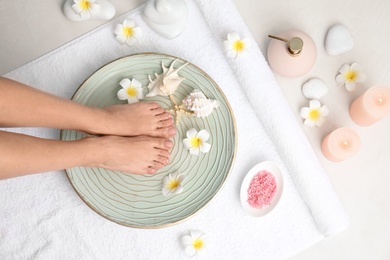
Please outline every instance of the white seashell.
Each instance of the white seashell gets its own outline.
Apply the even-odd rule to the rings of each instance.
[[[325,49],[329,55],[337,55],[345,53],[349,51],[353,48],[354,44],[353,38],[351,33],[350,32],[344,25],[339,24],[332,26],[328,31],[325,42]]]
[[[177,69],[174,69],[173,66],[176,61],[175,59],[171,64],[169,68],[169,69],[164,66],[164,64],[162,64],[163,73],[159,74],[155,73],[155,78],[153,81],[149,75],[149,81],[150,81],[148,85],[149,93],[145,96],[148,97],[152,97],[157,95],[166,96],[172,95],[180,84],[185,78],[178,75],[177,72],[189,63],[187,63]]]
[[[219,102],[216,100],[208,99],[201,91],[196,89],[187,96],[182,102],[185,106],[187,110],[193,112],[195,116],[200,117],[206,117],[212,113],[214,108],[216,108],[219,106]]]
[[[322,80],[315,78],[309,80],[302,85],[302,92],[305,97],[311,100],[315,99],[316,100],[317,100],[326,95],[328,91],[328,88],[326,84]]]

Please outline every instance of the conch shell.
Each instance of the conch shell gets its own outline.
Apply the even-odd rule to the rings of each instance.
[[[184,67],[188,64],[188,62],[182,66],[177,69],[174,69],[173,66],[176,61],[175,59],[171,64],[169,68],[167,68],[162,64],[163,73],[159,74],[155,73],[155,78],[156,79],[152,80],[149,74],[149,82],[148,86],[149,92],[145,97],[152,97],[157,95],[166,96],[172,95],[180,84],[185,78],[178,75],[178,71]]]
[[[204,93],[199,90],[196,89],[188,95],[182,102],[182,103],[185,107],[187,111],[191,111],[192,112],[194,116],[203,118],[206,117],[212,113],[214,108],[216,108],[219,106],[219,102],[216,100],[208,99],[204,94]]]

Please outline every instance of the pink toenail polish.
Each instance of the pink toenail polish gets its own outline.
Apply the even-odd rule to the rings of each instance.
[[[167,140],[166,142],[165,140],[165,145],[167,148],[171,148],[173,144],[172,143],[171,141]]]
[[[176,129],[174,128],[170,128],[168,131],[168,133],[172,135],[176,134]]]

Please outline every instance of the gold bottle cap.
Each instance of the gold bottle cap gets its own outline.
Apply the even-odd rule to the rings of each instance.
[[[297,37],[293,37],[288,43],[288,51],[289,51],[291,55],[295,56],[299,54],[302,50],[303,46],[303,40],[301,38]]]
[[[298,56],[299,55],[303,48],[303,41],[302,39],[298,37],[294,37],[289,40],[277,36],[269,35],[268,36],[268,37],[288,43],[287,44],[287,49],[290,55],[294,56]]]

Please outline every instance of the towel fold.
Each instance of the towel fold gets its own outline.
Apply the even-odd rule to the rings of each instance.
[[[162,38],[148,27],[142,18],[142,6],[37,59],[5,75],[11,78],[63,97],[70,98],[79,85],[96,70],[108,62],[129,54],[143,52],[158,52],[173,55],[189,61],[199,67],[212,77],[226,95],[235,116],[238,130],[238,146],[235,164],[231,173],[223,188],[208,206],[186,221],[167,228],[152,230],[143,230],[128,228],[106,220],[94,212],[78,197],[66,178],[64,170],[1,181],[0,218],[0,259],[27,259],[184,259],[184,252],[179,238],[194,229],[203,231],[208,237],[208,259],[278,259],[290,256],[318,241],[347,227],[347,218],[330,184],[328,179],[294,117],[263,56],[257,46],[252,46],[250,57],[234,60],[227,57],[221,46],[229,32],[235,31],[254,40],[232,1],[217,0],[213,1],[188,0],[189,16],[185,31],[178,37],[170,40]],[[284,191],[278,205],[272,212],[261,218],[253,218],[245,213],[240,204],[239,191],[242,180],[251,167],[264,160],[272,160],[279,164],[284,178]],[[127,17],[131,17],[144,32],[144,36],[139,45],[130,47],[118,43],[113,32],[116,24],[121,23]],[[19,132],[49,138],[58,138],[58,130],[39,128],[13,129]]]

